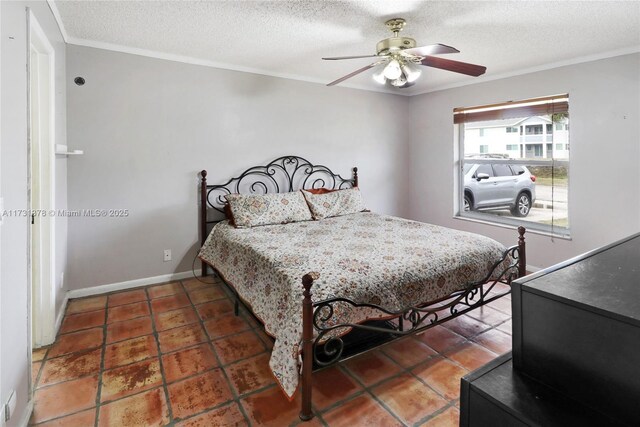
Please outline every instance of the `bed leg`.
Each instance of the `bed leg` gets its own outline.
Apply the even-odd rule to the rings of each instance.
[[[200,173],[201,177],[200,190],[200,197],[201,195],[200,206],[201,210],[200,215],[200,231],[201,247],[205,243],[207,236],[206,232],[207,226],[207,171],[203,169]],[[202,276],[207,276],[207,265],[203,260],[202,265]]]
[[[313,308],[311,296],[311,289],[314,278],[309,274],[307,274],[301,279],[304,287],[303,312],[302,319],[303,323],[302,342],[302,375],[301,382],[302,400],[301,411],[299,415],[300,419],[304,421],[310,420],[313,416],[311,408],[312,404],[312,385],[313,345]]]
[[[204,277],[208,276],[207,265],[203,260],[202,264],[202,268],[201,273],[202,277]]]
[[[519,236],[518,243],[518,276],[522,277],[526,276],[526,245],[524,236],[526,231],[525,227],[520,226],[518,229]]]

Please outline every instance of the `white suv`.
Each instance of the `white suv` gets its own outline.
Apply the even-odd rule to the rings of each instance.
[[[527,217],[536,197],[535,186],[536,177],[524,166],[503,164],[482,164],[464,163],[464,211],[509,208],[513,216],[522,217]]]

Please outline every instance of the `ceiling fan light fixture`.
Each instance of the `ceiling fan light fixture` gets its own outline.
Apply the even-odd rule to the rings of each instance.
[[[408,82],[404,76],[401,76],[400,78],[393,80],[387,80],[386,85],[387,86],[391,88],[399,89],[403,88],[407,88],[415,85],[415,82]]]
[[[389,80],[390,84],[396,87],[403,87],[407,82],[406,76],[402,75],[396,79],[392,80]]]
[[[385,84],[387,80],[384,74],[385,67],[381,67],[377,72],[373,74],[373,80],[380,84]]]
[[[389,80],[395,80],[399,78],[402,74],[400,64],[397,59],[392,59],[383,70],[384,77],[385,77]]]
[[[431,67],[476,77],[486,73],[486,67],[432,56],[441,54],[460,53],[456,48],[439,43],[416,47],[416,41],[412,38],[398,36],[406,23],[403,18],[393,18],[386,22],[387,27],[393,32],[393,36],[380,41],[376,46],[376,54],[334,57],[324,57],[323,60],[339,60],[378,57],[377,61],[356,70],[327,84],[327,86],[333,86],[375,67],[374,81],[392,88],[405,88],[415,85],[421,74],[419,65]]]
[[[414,82],[419,78],[421,74],[421,70],[419,68],[412,64],[408,62],[405,62],[401,64],[401,68],[404,76],[406,77],[406,81],[410,83]]]

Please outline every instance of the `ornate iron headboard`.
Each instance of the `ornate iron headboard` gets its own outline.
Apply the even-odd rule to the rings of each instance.
[[[333,172],[327,167],[323,165],[315,165],[302,157],[294,156],[282,156],[263,166],[254,166],[246,170],[236,177],[229,179],[226,183],[218,185],[208,185],[206,179],[207,171],[202,169],[200,186],[201,196],[201,210],[200,214],[201,236],[201,244],[203,244],[207,236],[207,225],[221,221],[224,217],[220,214],[218,219],[209,220],[209,211],[212,209],[224,215],[225,195],[235,193],[272,193],[289,192],[309,188],[319,188],[340,189],[358,187],[358,180],[357,167],[352,168],[353,177],[347,179]]]

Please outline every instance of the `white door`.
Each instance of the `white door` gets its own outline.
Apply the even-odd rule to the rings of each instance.
[[[28,190],[31,213],[30,250],[31,304],[30,315],[32,339],[32,345],[38,347],[52,343],[55,338],[55,308],[56,296],[54,252],[55,248],[54,223],[55,217],[49,213],[54,209],[55,125],[54,81],[55,59],[54,50],[34,16],[30,11],[29,16],[29,108],[30,116],[28,145],[29,155],[29,185]]]
[[[32,346],[38,346],[39,332],[36,326],[40,324],[39,313],[39,290],[41,286],[40,268],[41,260],[40,254],[41,246],[40,220],[35,221],[34,213],[40,209],[40,190],[39,186],[40,178],[40,137],[39,133],[40,125],[40,98],[38,71],[38,54],[32,46],[30,52],[30,100],[30,172],[29,188],[30,196],[29,200],[32,213],[31,222],[30,268],[31,278],[31,318]]]

